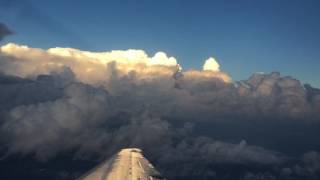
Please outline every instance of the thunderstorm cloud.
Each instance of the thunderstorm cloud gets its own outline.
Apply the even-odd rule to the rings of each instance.
[[[127,147],[141,147],[146,155],[168,179],[310,179],[319,177],[320,168],[320,143],[318,143],[320,118],[320,90],[309,85],[304,85],[298,80],[288,76],[283,77],[277,71],[269,74],[254,73],[248,80],[235,81],[226,73],[220,70],[220,65],[213,57],[206,60],[202,70],[183,70],[176,59],[163,52],[150,56],[142,50],[117,50],[105,52],[92,52],[69,48],[53,48],[45,50],[10,43],[0,48],[0,150],[3,160],[17,154],[34,157],[40,161],[48,161],[66,152],[73,152],[73,158],[101,160],[112,155],[120,149]]]

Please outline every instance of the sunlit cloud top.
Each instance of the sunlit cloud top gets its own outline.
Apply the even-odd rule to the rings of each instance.
[[[120,76],[134,75],[135,78],[145,80],[172,76],[176,73],[181,71],[182,67],[178,63],[176,58],[168,56],[165,52],[158,52],[153,56],[148,56],[146,52],[142,50],[129,49],[127,50],[115,50],[103,52],[97,52],[83,51],[71,48],[51,48],[46,50],[9,43],[9,44],[2,46],[0,50],[4,54],[13,58],[7,67],[5,64],[1,68],[8,74],[23,77],[34,77],[40,74],[48,74],[51,72],[58,71],[64,67],[70,68],[74,72],[77,79],[83,82],[91,84],[100,84],[109,80],[114,76]],[[187,78],[216,78],[229,83],[231,79],[227,74],[220,72],[218,63],[213,58],[209,58],[204,65],[204,71],[192,70],[187,70],[183,72]]]
[[[214,58],[210,57],[210,58],[206,60],[204,65],[203,66],[203,70],[206,71],[220,71],[220,66],[216,60]]]

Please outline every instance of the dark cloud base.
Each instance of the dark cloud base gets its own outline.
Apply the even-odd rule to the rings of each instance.
[[[217,78],[187,77],[183,75],[157,78],[139,84],[134,72],[122,77],[118,75],[116,67],[113,63],[111,77],[109,81],[99,85],[86,84],[78,80],[68,67],[63,66],[61,70],[26,78],[6,75],[4,69],[0,77],[0,174],[7,179],[74,179],[104,159],[109,157],[124,147],[137,147],[143,149],[146,156],[168,179],[179,179],[272,180],[276,179],[287,180],[314,180],[320,178],[320,144],[318,138],[320,134],[320,90],[308,85],[303,85],[297,80],[291,77],[281,77],[279,73],[261,74],[254,74],[247,80],[231,83],[226,83]],[[0,63],[11,63],[7,57],[0,56]]]
[[[24,156],[17,155],[8,157],[8,158],[1,160],[0,169],[1,167],[0,173],[2,179],[28,179],[41,180],[46,179],[50,180],[57,179],[74,179],[80,176],[88,170],[96,165],[97,161],[83,160],[74,160],[73,155],[70,151],[69,153],[63,153],[47,162],[42,162],[36,161],[32,155]]]
[[[195,134],[203,136],[213,137],[218,139],[222,139],[233,143],[240,142],[243,138],[250,144],[264,147],[268,149],[272,149],[279,152],[284,152],[290,155],[295,156],[302,154],[307,151],[312,149],[316,150],[320,149],[320,141],[318,141],[318,137],[320,137],[320,123],[316,122],[311,122],[307,123],[302,121],[291,120],[291,122],[287,122],[271,120],[262,120],[262,122],[257,122],[250,120],[242,120],[239,122],[218,122],[200,123],[195,126]]]

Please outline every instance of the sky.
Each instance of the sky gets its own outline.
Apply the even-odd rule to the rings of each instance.
[[[320,2],[309,0],[264,0],[185,1],[172,0],[98,1],[0,0],[0,173],[2,179],[76,179],[104,159],[110,157],[123,148],[134,147],[142,149],[144,154],[167,179],[178,180],[200,179],[263,180],[320,180],[320,89],[319,72],[320,47],[317,43],[320,39]]]
[[[106,51],[120,49],[144,49],[150,56],[159,51],[165,52],[170,56],[175,57],[184,69],[201,69],[205,59],[212,56],[218,60],[222,70],[231,75],[232,79],[237,80],[247,79],[253,72],[267,72],[278,71],[285,75],[290,75],[304,82],[320,88],[319,76],[320,58],[320,25],[319,21],[320,13],[320,2],[316,0],[260,0],[256,1],[250,0],[235,1],[209,0],[196,1],[176,0],[166,0],[156,1],[148,0],[126,1],[121,0],[115,1],[104,1],[100,0],[86,1],[57,0],[53,1],[45,0],[40,1],[34,0],[25,1],[19,0],[0,0],[0,20],[13,30],[16,34],[7,38],[1,43],[13,42],[39,48],[64,47],[70,47],[92,51]]]

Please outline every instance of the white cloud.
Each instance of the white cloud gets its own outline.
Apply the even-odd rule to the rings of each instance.
[[[116,69],[117,75],[121,77],[134,73],[136,78],[141,80],[145,80],[164,77],[171,77],[173,74],[182,69],[174,57],[168,57],[166,53],[162,52],[157,52],[153,57],[149,57],[143,50],[136,50],[132,49],[126,50],[116,50],[105,52],[95,52],[83,51],[71,48],[52,48],[47,50],[32,48],[11,43],[2,46],[0,50],[4,54],[11,57],[10,62],[2,62],[0,69],[6,74],[22,77],[32,77],[41,74],[48,74],[53,71],[66,67],[70,68],[75,74],[76,78],[82,82],[90,84],[100,85],[100,84],[110,80],[114,69]],[[193,71],[187,72],[185,73],[191,75],[195,78],[217,78],[227,82],[229,82],[231,78],[225,73],[214,71],[216,73],[210,73],[203,71]],[[209,59],[206,63],[209,69],[213,70],[215,64]]]
[[[220,71],[220,66],[216,60],[212,57],[210,57],[210,58],[206,60],[203,66],[203,70],[206,71]]]
[[[154,56],[154,58],[153,56],[148,64],[155,65],[159,65],[172,66],[176,66],[177,64],[177,60],[173,57],[167,57],[166,53],[162,52],[157,52]]]
[[[0,138],[0,142],[10,153],[33,154],[42,160],[66,151],[74,151],[78,157],[85,155],[106,157],[121,148],[129,146],[142,148],[163,167],[170,167],[166,170],[173,175],[189,177],[192,172],[210,173],[205,165],[230,164],[250,164],[277,165],[285,159],[284,155],[256,146],[249,145],[244,141],[226,139],[234,143],[223,142],[222,136],[241,131],[241,123],[250,120],[250,128],[266,130],[265,122],[272,121],[272,138],[284,133],[283,126],[292,126],[292,119],[299,119],[303,123],[313,120],[319,122],[320,98],[320,90],[310,87],[304,88],[299,81],[290,77],[281,77],[279,73],[263,74],[255,74],[247,80],[231,83],[231,78],[225,73],[219,71],[219,64],[211,57],[206,62],[203,71],[193,70],[181,71],[176,59],[160,51],[150,58],[143,50],[121,50],[105,52],[91,52],[68,48],[54,48],[46,50],[11,44],[1,47],[0,58],[0,116],[2,120],[0,124]],[[313,171],[318,171],[319,163],[311,160],[319,156],[314,154],[306,155],[304,162],[309,164]],[[231,129],[227,131],[214,131],[221,122]],[[267,135],[258,133],[254,138],[264,142]],[[203,133],[196,129],[204,126],[210,130],[209,134]],[[311,136],[307,134],[291,141],[303,141]],[[279,127],[273,123],[282,120]]]

